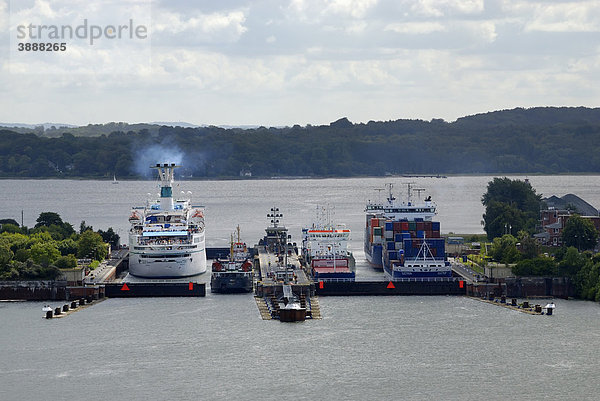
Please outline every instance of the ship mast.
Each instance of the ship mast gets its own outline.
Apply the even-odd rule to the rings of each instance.
[[[156,165],[151,167],[152,168],[157,169],[159,177],[161,181],[160,206],[160,210],[173,210],[174,206],[172,192],[173,183],[174,179],[174,168],[182,167],[173,163],[162,163],[164,164],[157,163]]]

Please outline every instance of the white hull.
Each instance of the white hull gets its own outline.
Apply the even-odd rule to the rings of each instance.
[[[191,258],[179,259],[173,259],[173,261],[165,261],[164,259],[147,261],[141,259],[140,255],[130,253],[129,266],[129,273],[137,277],[152,278],[179,278],[193,276],[205,273],[207,269],[206,256],[204,251],[193,255]]]
[[[206,272],[207,268],[204,234],[192,236],[193,241],[199,241],[192,244],[180,244],[184,246],[166,246],[154,245],[150,248],[145,248],[138,246],[130,247],[129,264],[129,273],[137,277],[152,278],[178,278],[198,275]],[[137,244],[140,236],[134,235],[130,235],[130,244]]]

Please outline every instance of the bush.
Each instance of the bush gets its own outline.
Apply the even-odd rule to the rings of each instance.
[[[556,276],[558,273],[558,267],[556,263],[553,259],[544,257],[538,257],[540,258],[527,259],[519,261],[512,269],[513,274],[517,276]]]

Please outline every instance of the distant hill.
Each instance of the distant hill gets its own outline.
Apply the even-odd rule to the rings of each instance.
[[[473,126],[485,127],[515,125],[516,126],[551,126],[559,124],[573,125],[591,124],[594,125],[600,124],[600,108],[572,107],[536,107],[534,108],[517,108],[509,110],[494,111],[486,113],[463,117],[456,120],[455,125],[475,127]]]
[[[354,123],[344,117],[327,125],[313,126],[229,128],[178,123],[143,123],[131,124],[116,122],[75,127],[41,129],[13,128],[0,130],[0,177],[117,177],[121,179],[139,177],[148,172],[148,166],[156,162],[169,161],[180,163],[185,167],[179,172],[186,177],[239,177],[241,173],[255,177],[290,176],[330,177],[436,174],[526,174],[600,173],[600,110],[580,107],[537,107],[539,108],[506,110],[464,117],[450,123],[438,118],[430,121],[404,119],[392,121],[370,121],[366,123]]]

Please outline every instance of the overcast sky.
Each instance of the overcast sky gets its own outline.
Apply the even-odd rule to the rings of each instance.
[[[600,1],[452,0],[152,0],[0,0],[0,121],[31,123],[54,122],[81,124],[111,122],[185,121],[196,124],[277,126],[299,124],[325,124],[345,116],[354,122],[408,118],[454,120],[461,116],[514,107],[553,106],[600,106]],[[91,44],[88,38],[45,39],[67,43],[65,52],[19,51],[18,25],[81,26],[84,20],[103,29],[128,24],[147,27],[146,38],[124,36],[120,39],[101,37]]]

